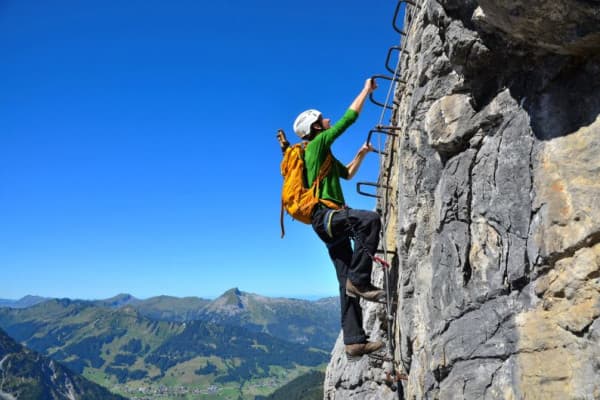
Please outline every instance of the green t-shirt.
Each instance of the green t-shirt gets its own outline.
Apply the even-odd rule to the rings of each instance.
[[[330,148],[333,143],[358,117],[358,113],[352,109],[348,109],[340,120],[328,129],[322,132],[309,142],[305,150],[305,163],[307,174],[307,179],[310,187],[317,176],[322,163],[325,161],[327,154],[331,152]],[[348,179],[348,172],[347,167],[334,157],[332,167],[327,175],[321,183],[319,197],[322,199],[330,200],[344,206],[345,202],[340,181],[340,178]]]

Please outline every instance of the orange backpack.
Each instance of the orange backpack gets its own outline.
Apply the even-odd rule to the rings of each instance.
[[[341,207],[333,202],[323,199],[319,199],[319,191],[320,183],[328,173],[332,165],[333,160],[331,154],[328,154],[320,169],[317,177],[310,188],[306,187],[305,179],[304,152],[307,142],[302,142],[286,148],[284,153],[284,157],[281,163],[281,173],[283,177],[282,202],[280,220],[282,235],[282,239],[285,233],[284,226],[284,208],[293,219],[306,223],[311,224],[311,216],[313,209],[316,204],[321,203],[331,208],[337,209]]]

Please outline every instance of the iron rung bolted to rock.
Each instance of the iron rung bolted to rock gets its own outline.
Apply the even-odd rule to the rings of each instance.
[[[403,54],[409,54],[409,52],[405,50],[400,46],[393,46],[388,49],[388,51],[385,64],[386,69],[393,74],[396,74],[396,71],[389,66],[390,58],[391,58],[391,54],[394,50],[400,52],[400,57],[402,53]]]
[[[390,81],[398,83],[406,84],[406,81],[403,80],[398,77],[383,75],[373,75],[372,78],[389,80]],[[379,106],[382,107],[389,109],[393,109],[393,107],[375,100],[373,96],[373,93],[370,93],[369,97],[370,101]],[[398,105],[398,103],[394,101],[394,104]]]
[[[399,135],[398,134],[390,132],[390,130],[396,130],[401,129],[398,127],[378,125],[375,128],[370,130],[368,134],[367,141],[368,144],[369,142],[370,144],[373,133],[381,133],[390,136],[396,137]],[[385,152],[381,151],[377,149],[372,150],[378,154],[379,154],[387,156],[388,154]]]
[[[374,194],[368,193],[361,190],[361,186],[367,186],[386,189],[392,189],[392,187],[391,186],[381,185],[375,182],[357,182],[356,187],[359,194],[363,195],[368,197],[381,198],[381,196]]]
[[[393,27],[400,35],[405,36],[407,35],[405,31],[404,31],[398,27],[396,22],[401,8],[402,3],[420,8],[422,8],[415,2],[411,0],[399,0],[396,8],[392,22]]]

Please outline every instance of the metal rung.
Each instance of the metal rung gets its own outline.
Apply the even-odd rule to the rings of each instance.
[[[381,75],[375,75],[371,77],[377,79],[384,79],[393,82],[406,84],[406,81],[403,80],[397,77],[395,79],[393,76]],[[393,109],[393,107],[389,106],[374,99],[373,94],[374,93],[370,93],[369,97],[370,101],[379,106],[388,109]],[[398,103],[394,101],[394,104],[398,105]]]
[[[405,4],[415,6],[419,8],[421,8],[414,1],[410,0],[399,0],[395,11],[392,23],[394,29],[399,33],[404,36],[408,35],[407,34],[397,26],[396,22],[401,6],[402,3],[407,3]]]
[[[369,186],[379,188],[390,189],[393,187],[382,185],[377,184],[379,183],[371,182],[357,182],[356,187],[359,194],[369,197],[377,198],[381,198],[381,196],[374,194],[369,193],[361,191],[361,186]]]
[[[379,248],[376,250],[376,254],[385,254],[397,256],[397,251],[395,250],[385,250],[381,248]]]
[[[383,79],[391,81],[398,83],[401,83],[406,84],[406,81],[403,80],[398,77],[391,76],[380,74],[376,74],[378,75],[374,75],[370,78],[377,79]]]
[[[398,126],[390,126],[380,125],[376,125],[375,129],[382,130],[401,130],[402,128]],[[390,135],[398,136],[397,134],[387,133]]]
[[[385,66],[387,70],[394,74],[397,72],[389,66],[389,62],[391,57],[391,53],[395,50],[401,53],[408,54],[409,54],[409,52],[405,50],[403,50],[401,46],[393,46],[389,48],[388,53],[386,59]]]
[[[394,108],[390,106],[389,106],[374,99],[373,94],[372,92],[369,96],[370,101],[376,105],[381,106],[379,107],[384,107],[384,108],[392,110]]]
[[[391,136],[396,136],[397,138],[398,134],[389,132],[387,130],[381,129],[377,129],[381,126],[379,126],[374,129],[370,130],[367,139],[367,143],[370,143],[371,141],[372,134],[376,132],[378,133],[382,133]],[[385,152],[374,149],[373,151],[377,153],[378,154],[387,156],[388,154]]]

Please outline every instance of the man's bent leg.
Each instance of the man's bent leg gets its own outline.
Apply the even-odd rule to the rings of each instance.
[[[334,264],[339,285],[341,314],[341,322],[344,338],[344,345],[353,344],[366,342],[366,335],[362,327],[363,322],[362,311],[359,299],[350,297],[346,295],[346,282],[349,264],[352,257],[352,249],[349,238],[345,241],[341,242],[329,249],[330,256]]]
[[[344,338],[344,345],[353,344],[366,342],[366,336],[362,326],[363,322],[362,315],[362,310],[360,304],[359,299],[350,297],[346,295],[346,283],[350,266],[352,259],[353,251],[347,230],[347,226],[343,211],[333,211],[326,208],[318,206],[312,217],[312,226],[316,233],[327,246],[330,257],[334,265],[339,285],[341,322]]]
[[[370,284],[372,267],[373,261],[371,257],[376,253],[379,242],[379,237],[381,226],[380,216],[375,212],[363,210],[357,210],[349,209],[347,212],[348,223],[352,225],[352,235],[354,235],[354,251],[350,265],[349,277],[352,283],[360,285],[366,285]]]

